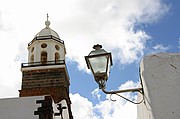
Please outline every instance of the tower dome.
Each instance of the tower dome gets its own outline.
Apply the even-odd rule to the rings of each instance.
[[[36,34],[34,38],[39,39],[43,38],[44,39],[46,37],[50,37],[50,36],[54,37],[58,39],[60,39],[59,35],[53,30],[49,27],[50,23],[50,20],[49,22],[47,18],[47,21],[45,23],[46,27],[40,31],[40,32]]]
[[[51,39],[63,44],[64,44],[64,41],[60,39],[59,35],[53,30],[49,27],[50,25],[50,21],[48,21],[48,17],[49,17],[47,14],[47,21],[45,22],[45,26],[47,27],[44,28],[39,32],[35,35],[33,39],[28,45],[29,46],[35,42],[35,41],[40,40],[47,40]]]

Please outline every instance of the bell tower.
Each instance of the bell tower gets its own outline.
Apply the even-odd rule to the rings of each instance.
[[[53,30],[48,26],[50,26],[50,22],[48,19],[48,14],[47,16],[47,20],[45,23],[45,28],[43,28],[40,32],[36,34],[32,41],[28,44],[28,63],[22,63],[21,69],[22,73],[22,83],[21,90],[19,90],[19,97],[34,96],[47,95],[51,95],[55,103],[58,103],[63,100],[66,100],[68,107],[69,115],[69,119],[73,119],[72,113],[71,110],[71,102],[69,96],[69,91],[70,81],[65,61],[66,50],[65,48],[64,41],[60,39],[59,35]]]

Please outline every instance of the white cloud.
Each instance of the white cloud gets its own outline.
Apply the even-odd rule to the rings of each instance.
[[[91,102],[86,98],[83,97],[78,94],[70,94],[70,96],[72,104],[72,112],[75,119],[98,119],[98,118],[93,111],[93,107],[92,102]]]
[[[171,46],[163,46],[162,44],[158,44],[152,48],[155,50],[152,52],[163,52],[167,51],[170,47]]]
[[[1,53],[0,64],[1,68],[0,69],[1,73],[0,80],[0,88],[1,86],[0,93],[0,97],[11,97],[18,96],[18,91],[20,88],[21,83],[21,79],[20,62],[14,61],[14,58],[18,50],[18,43],[16,42],[12,42],[12,40],[15,40],[13,36],[14,35],[13,31],[6,30],[2,29],[4,30],[0,31],[0,38],[1,36],[0,43],[0,55]]]
[[[137,108],[136,110],[137,106],[136,108],[137,105],[135,105],[129,102],[127,102],[123,104],[122,105],[121,101],[112,102],[108,100],[104,100],[106,101],[103,101],[99,104],[95,106],[96,110],[98,110],[98,111],[101,115],[101,119],[114,119],[123,118],[132,119],[136,119],[137,115],[136,112],[137,114]]]
[[[97,89],[93,89],[95,90],[91,92],[92,96],[96,99],[96,97],[99,101],[100,100],[100,96],[101,97],[99,88],[95,88]]]
[[[110,99],[109,95],[107,95],[105,100],[98,101],[100,102],[94,106],[88,99],[83,97],[78,94],[70,94],[70,96],[72,103],[72,110],[74,117],[74,118],[83,119],[114,119],[123,118],[132,119],[136,119],[137,115],[137,105],[131,103],[123,100],[122,98],[114,96],[113,98],[117,99],[116,100],[115,102],[110,101]],[[119,88],[120,89],[130,88],[134,88],[139,86],[139,83],[135,83],[131,81],[127,81],[126,83],[121,85]],[[124,96],[128,97],[130,99],[135,99],[136,97],[136,95],[132,95],[128,93],[127,92]],[[94,92],[98,92],[97,89],[96,91],[92,91]],[[98,94],[99,96],[99,93]]]
[[[92,50],[92,46],[98,43],[103,45],[103,48],[113,53],[113,58],[118,62],[124,64],[128,64],[138,60],[143,55],[143,51],[145,47],[147,40],[151,38],[144,30],[135,26],[140,26],[144,24],[148,24],[156,22],[167,12],[169,7],[160,0],[138,0],[134,1],[114,0],[66,0],[68,1],[55,0],[51,2],[44,0],[34,1],[34,0],[26,2],[22,0],[12,1],[7,0],[2,2],[0,11],[1,15],[0,20],[4,20],[0,26],[7,29],[11,29],[18,34],[13,37],[20,42],[27,43],[31,41],[35,34],[45,27],[44,22],[46,19],[46,13],[49,13],[51,23],[50,27],[56,31],[65,42],[67,51],[67,57],[71,60],[77,62],[79,69],[85,69],[86,67],[84,59],[84,56],[88,55],[91,50]]]
[[[112,51],[114,59],[119,62],[123,64],[128,64],[133,62],[139,59],[143,55],[143,51],[145,47],[147,41],[151,37],[142,29],[135,28],[139,25],[152,23],[157,21],[163,14],[167,12],[168,6],[162,3],[158,0],[145,0],[147,1],[141,0],[135,1],[113,0],[115,1],[109,0],[97,1],[93,0],[89,1],[80,0],[77,4],[78,8],[76,8],[72,11],[76,11],[72,16],[67,18],[65,22],[62,22],[60,26],[64,31],[63,33],[68,53],[68,57],[74,61],[78,62],[80,70],[85,68],[84,56],[88,54],[92,49],[90,48],[96,43],[102,44],[107,51]],[[70,28],[73,31],[69,31]]]
[[[10,21],[10,16],[9,12],[3,9],[0,9],[0,31],[8,31],[12,30],[12,26],[13,27]]]
[[[126,89],[130,87],[135,88],[139,87],[139,82],[136,82],[136,83],[130,80],[120,86],[119,89],[119,90],[124,89]]]

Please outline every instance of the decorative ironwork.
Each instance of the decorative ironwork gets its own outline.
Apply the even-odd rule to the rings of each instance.
[[[38,100],[37,99],[36,104],[41,104],[41,106],[40,108],[39,106],[37,111],[34,111],[34,115],[39,115],[39,119],[53,119],[53,113],[52,100],[50,96],[45,96],[45,100]]]
[[[55,113],[55,116],[61,116],[61,119],[63,119],[63,114],[62,113],[64,109],[66,109],[68,108],[64,106],[63,108],[62,104],[58,104],[57,110],[58,108],[59,112],[60,113]]]
[[[144,101],[144,97],[143,94],[144,96],[143,88],[139,88],[129,89],[114,91],[106,91],[105,88],[102,88],[102,91],[106,94],[110,94],[110,100],[114,102],[117,100],[113,99],[112,100],[112,95],[116,95],[134,104],[140,104]],[[138,102],[136,102],[125,97],[119,94],[120,93],[125,93],[128,92],[135,93],[135,92],[139,93],[143,96],[142,100],[141,100]]]

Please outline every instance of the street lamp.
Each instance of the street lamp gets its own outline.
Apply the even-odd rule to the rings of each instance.
[[[106,86],[106,82],[107,82],[110,71],[110,67],[113,65],[112,61],[112,57],[111,53],[106,52],[103,48],[102,50],[102,45],[96,44],[98,45],[94,45],[93,48],[94,50],[91,51],[88,56],[85,56],[85,58],[88,69],[92,69],[91,70],[94,76],[95,81],[98,83],[100,90],[101,88],[103,92],[107,94],[111,94],[111,95],[115,94],[135,104],[140,104],[143,100],[139,102],[134,102],[120,95],[119,94],[119,93],[132,92],[138,92],[142,94],[143,96],[143,88],[137,88],[121,90],[113,91],[107,91],[105,90]]]
[[[104,49],[100,49],[102,48],[102,45],[97,44],[96,46],[95,44],[93,48],[96,50],[91,51],[89,55],[87,56],[85,56],[85,58],[88,68],[91,69],[92,72],[94,76],[95,81],[99,84],[99,88],[101,89],[105,88],[106,80],[107,82],[110,70],[110,66],[112,66],[112,58],[111,53],[107,53]]]

